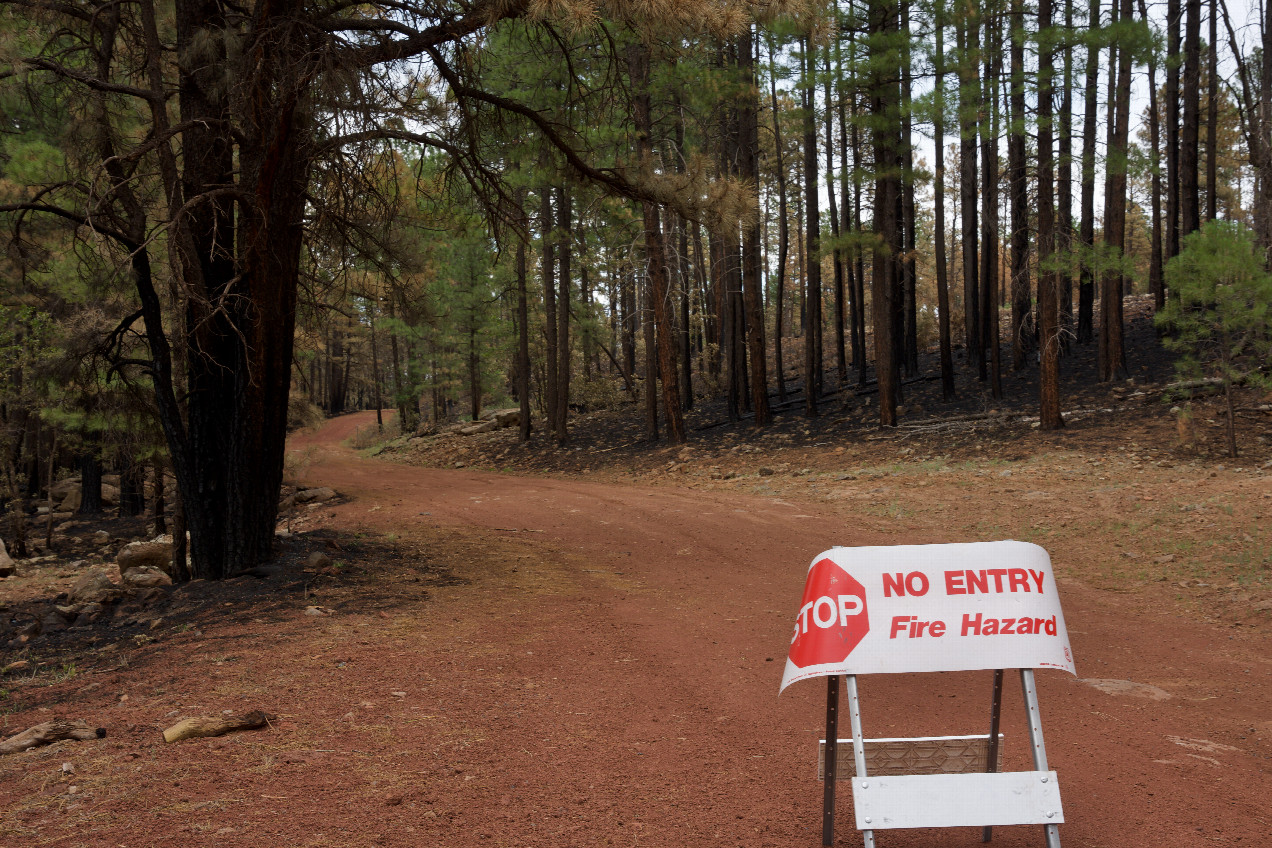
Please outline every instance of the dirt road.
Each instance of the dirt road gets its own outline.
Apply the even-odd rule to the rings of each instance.
[[[816,844],[820,793],[812,767],[822,719],[824,687],[810,682],[775,695],[808,558],[831,545],[918,543],[950,540],[862,532],[818,506],[765,498],[404,467],[364,460],[334,445],[366,421],[353,416],[331,423],[310,442],[321,450],[308,475],[354,496],[334,520],[390,532],[416,522],[523,539],[524,561],[472,564],[473,584],[436,606],[463,608],[447,653],[459,664],[436,676],[438,710],[461,714],[482,744],[468,747],[472,781],[445,780],[432,791],[507,843],[616,842],[683,845],[701,838],[732,844]],[[1115,695],[1061,673],[1038,673],[1048,747],[1065,792],[1065,845],[1148,846],[1196,841],[1268,845],[1272,766],[1269,642],[1266,637],[1211,628],[1067,581],[1063,600],[1080,675],[1130,684],[1105,684]],[[989,703],[988,673],[862,679],[863,716],[867,733],[884,736],[984,731]],[[1018,685],[1008,695],[1007,754],[1011,769],[1028,767]],[[891,832],[879,837],[888,846],[934,844],[935,834]],[[995,842],[1036,844],[1035,828],[1000,828]],[[840,838],[853,843],[850,803],[841,803]],[[972,832],[939,836],[939,844],[971,843],[979,838]]]
[[[929,530],[919,536],[857,530],[848,509],[773,497],[409,467],[359,456],[341,444],[368,416],[340,418],[291,443],[307,483],[339,489],[349,501],[308,510],[308,523],[390,540],[409,557],[446,565],[456,579],[411,595],[408,583],[383,587],[374,605],[311,592],[280,608],[173,637],[142,660],[116,669],[73,703],[78,712],[95,707],[131,728],[77,763],[80,799],[70,796],[56,766],[89,750],[70,747],[0,763],[0,805],[11,804],[0,837],[62,845],[517,846],[643,845],[820,846],[821,785],[816,779],[816,746],[822,730],[825,689],[818,680],[776,692],[809,557],[830,546],[953,541]],[[1265,630],[1218,628],[1070,578],[1062,583],[1064,610],[1080,675],[1038,672],[1047,750],[1063,791],[1065,846],[1269,845],[1272,789],[1272,643]],[[987,673],[863,677],[861,691],[867,736],[977,734],[987,730],[991,675]],[[281,719],[271,731],[163,746],[156,731],[184,715],[255,708],[275,712]],[[1019,684],[1008,679],[1005,768],[1029,768]],[[882,847],[980,845],[980,830],[879,832]],[[1000,846],[1041,845],[1038,827],[1000,827],[993,839]],[[837,844],[859,844],[846,786],[839,805]],[[305,605],[331,604],[335,615],[305,616]],[[54,714],[70,714],[72,701],[55,699]],[[77,692],[83,679],[49,692]]]

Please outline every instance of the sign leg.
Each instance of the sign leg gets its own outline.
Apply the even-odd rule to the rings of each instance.
[[[834,834],[834,812],[836,792],[837,771],[839,675],[827,676],[826,743],[824,759],[824,798],[822,846],[829,846],[833,844]]]
[[[867,770],[857,680],[856,675],[848,675],[846,680],[849,703],[851,732],[853,737],[854,762],[857,779],[867,777]],[[875,843],[872,829],[862,830],[864,848],[874,848]]]
[[[1029,719],[1028,726],[1033,761],[1036,771],[1049,771],[1040,717],[1040,712],[1033,669],[1020,669],[1023,692]],[[1060,848],[1060,843],[1057,825],[1044,825],[1045,841],[1047,848]]]
[[[997,767],[999,747],[999,735],[1004,674],[1003,669],[997,669],[994,674],[990,729],[987,748],[987,757],[986,772],[993,773],[997,771]],[[982,841],[988,843],[992,838],[992,826],[984,826],[982,836]]]

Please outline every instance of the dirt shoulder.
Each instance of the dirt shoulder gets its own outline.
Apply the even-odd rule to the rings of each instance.
[[[985,453],[898,438],[817,444],[816,426],[652,452],[645,464],[614,462],[525,474],[503,433],[491,435],[490,470],[410,465],[398,459],[455,465],[442,448],[427,459],[413,447],[371,459],[341,444],[374,418],[360,413],[293,440],[293,470],[309,484],[333,486],[345,500],[299,510],[277,576],[188,589],[159,626],[122,638],[103,631],[90,649],[5,686],[6,727],[20,729],[50,717],[82,718],[109,731],[103,741],[64,743],[0,759],[0,841],[62,845],[681,845],[700,841],[751,846],[819,845],[821,787],[814,776],[825,689],[809,683],[775,694],[808,557],[829,546],[1022,538],[1044,545],[1054,560],[1080,676],[1038,674],[1048,750],[1065,798],[1065,845],[1151,846],[1198,841],[1259,846],[1267,839],[1266,798],[1272,795],[1272,669],[1264,527],[1272,496],[1267,470],[1178,456],[1139,439],[1096,451],[1069,437],[1005,453],[976,430]],[[866,733],[879,736],[983,732],[988,713],[989,677],[973,673],[863,678]],[[269,730],[165,746],[158,733],[181,717],[252,710],[278,716]],[[1010,688],[1006,726],[1008,768],[1024,768],[1028,758],[1017,688]],[[902,831],[880,834],[884,845],[979,844],[979,830],[942,835]],[[1034,828],[997,828],[999,846],[1037,844]],[[839,808],[839,842],[858,844],[846,792]],[[333,561],[317,572],[304,565],[314,549]]]

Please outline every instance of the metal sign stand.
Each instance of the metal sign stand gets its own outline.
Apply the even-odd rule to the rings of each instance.
[[[863,735],[856,674],[846,676],[855,770],[852,787],[858,829],[862,832],[865,848],[874,848],[875,829],[964,826],[982,826],[983,842],[991,839],[993,825],[1043,824],[1046,848],[1060,848],[1058,824],[1064,823],[1056,774],[1048,769],[1033,669],[1020,669],[1034,772],[998,772],[1001,706],[1004,670],[995,670],[989,735],[982,737],[943,737],[891,740],[866,740]],[[909,761],[915,773],[872,776],[867,771],[867,746],[883,743],[919,743],[928,751],[966,747],[970,739],[984,744],[983,771],[951,771],[951,761],[924,763]],[[828,676],[826,745],[824,751],[824,775],[823,846],[833,844],[838,743],[837,731],[839,676]]]

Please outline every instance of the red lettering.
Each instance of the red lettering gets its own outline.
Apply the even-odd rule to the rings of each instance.
[[[905,596],[904,577],[900,572],[892,575],[886,574],[883,575],[883,588],[885,597],[892,597],[894,593],[900,596]]]
[[[968,585],[968,594],[974,594],[978,591],[983,594],[988,592],[988,579],[985,571],[980,571],[974,572],[969,570],[965,572]]]
[[[1003,585],[1003,577],[1007,574],[1007,569],[1003,569],[989,569],[985,570],[986,574],[994,577],[995,583],[995,592],[1000,593],[1004,592]]]
[[[1029,570],[1029,573],[1033,580],[1037,588],[1038,594],[1043,594],[1043,590],[1044,572]]]
[[[908,616],[895,616],[892,621],[891,633],[889,639],[895,639],[900,634],[904,635],[907,631],[912,617]]]
[[[960,571],[945,571],[945,577],[946,591],[947,595],[959,595],[968,594],[964,579],[964,572]]]
[[[1017,568],[1008,569],[1008,575],[1011,593],[1019,590],[1029,592],[1027,572],[1023,569]]]

